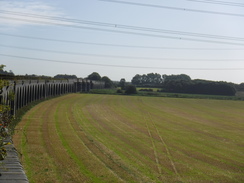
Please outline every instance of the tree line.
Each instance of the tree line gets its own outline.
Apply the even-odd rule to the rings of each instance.
[[[157,73],[148,73],[150,74],[145,74],[141,75],[137,74],[132,78],[131,82],[135,85],[141,87],[156,87],[161,88],[160,92],[171,92],[180,93],[199,94],[220,95],[226,95],[231,96],[235,95],[236,91],[236,89],[238,85],[232,83],[203,80],[198,79],[192,80],[189,76],[184,74],[176,75],[161,75]]]
[[[105,84],[105,88],[113,88],[119,86],[123,91],[127,85],[131,84],[138,87],[160,88],[159,91],[162,92],[186,93],[193,94],[198,94],[221,95],[225,95],[232,96],[236,94],[236,91],[244,91],[244,83],[238,84],[231,83],[220,81],[222,82],[211,81],[198,79],[192,80],[189,76],[185,74],[175,75],[161,75],[157,73],[137,74],[132,78],[131,83],[125,81],[124,77],[118,82],[113,82],[109,77],[105,76],[101,77],[99,73],[93,72],[85,78],[90,80],[103,81]],[[1,78],[9,79],[11,77],[22,79],[27,79],[25,78],[34,79],[75,79],[78,77],[75,75],[59,74],[53,77],[45,76],[29,75],[19,76],[15,76],[13,72],[11,71],[8,72],[3,70],[6,65],[0,65],[0,74]]]

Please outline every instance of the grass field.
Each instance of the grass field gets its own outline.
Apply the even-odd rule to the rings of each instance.
[[[202,99],[206,99],[225,100],[240,100],[244,101],[244,92],[237,92],[235,96],[214,95],[195,94],[179,93],[158,92],[158,90],[163,90],[159,88],[144,88],[138,87],[137,90],[137,94],[132,94],[135,96],[143,96],[158,97],[177,98],[187,98]],[[88,93],[96,94],[100,94],[119,95],[125,95],[124,91],[121,92],[123,93],[118,92],[117,90],[121,88],[114,88],[112,89],[93,89]],[[139,91],[142,89],[151,89],[154,91]]]
[[[22,154],[23,164],[30,182],[40,183],[68,182],[95,182],[99,183],[118,182],[192,182],[196,183],[215,182],[244,182],[244,101],[166,98],[132,96],[78,94],[70,94],[43,102],[28,111],[17,127],[13,138],[15,146]]]

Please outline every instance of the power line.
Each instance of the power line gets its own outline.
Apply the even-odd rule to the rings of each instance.
[[[34,14],[25,13],[8,11],[0,10],[0,13],[5,14],[15,15],[34,18],[40,18],[50,20],[61,21],[67,23],[83,24],[95,26],[110,27],[108,28],[122,29],[137,31],[140,31],[154,33],[172,34],[184,36],[198,37],[212,39],[219,39],[235,41],[244,41],[244,38],[236,37],[225,36],[206,34],[197,33],[178,31],[162,29],[151,28],[134,26],[120,24],[116,24],[100,22],[89,21],[83,20],[71,19],[60,17],[47,16]],[[24,21],[31,22],[51,24],[56,25],[67,26],[86,29],[91,29],[93,30],[97,28],[91,27],[84,27],[71,24],[70,25],[51,22],[41,22],[36,20],[32,20],[9,17],[3,17],[5,18]],[[109,30],[112,31],[118,32],[120,31],[114,30]],[[106,30],[109,31],[108,29]]]
[[[55,39],[39,37],[26,36],[22,35],[18,35],[3,33],[0,32],[0,35],[14,37],[27,39],[31,39],[44,41],[59,42],[64,43],[81,44],[99,46],[118,47],[132,48],[149,49],[154,49],[173,50],[208,50],[213,51],[218,50],[222,51],[223,50],[244,50],[244,48],[196,48],[190,47],[186,48],[182,47],[165,47],[149,46],[131,45],[115,44],[101,43],[93,42],[75,41],[67,40]]]
[[[116,24],[100,22],[91,21],[83,20],[74,19],[62,17],[54,16],[50,16],[37,14],[29,13],[18,12],[3,10],[0,9],[0,13],[3,14],[7,14],[21,16],[30,17],[46,19],[50,20],[54,20],[63,21],[71,23],[79,23],[93,25],[98,26],[115,27],[116,25]]]
[[[224,5],[233,6],[244,7],[244,4],[240,3],[230,2],[223,1],[213,0],[185,0],[188,1],[197,2],[204,3],[215,4]]]
[[[181,40],[200,42],[213,43],[222,44],[235,45],[244,46],[244,43],[229,42],[223,41],[217,41],[211,40],[199,39],[183,37],[168,36],[157,34],[152,34],[137,32],[123,31],[117,30],[103,29],[101,28],[87,27],[75,25],[69,25],[57,23],[41,21],[33,20],[21,19],[15,18],[11,18],[7,17],[9,19],[11,19],[21,21],[36,23],[41,24],[47,24],[60,26],[64,26],[68,27],[84,29],[89,30],[106,32],[115,33],[127,34],[131,35],[142,36],[153,37],[171,39],[178,40],[183,41]],[[243,41],[244,38],[240,38],[240,40],[238,41]],[[217,37],[214,39],[222,39]],[[0,18],[4,18],[6,19],[6,17],[1,17]],[[231,36],[230,39],[232,39]]]
[[[144,27],[133,26],[120,24],[111,23],[99,22],[90,21],[74,19],[71,19],[60,17],[46,16],[34,14],[25,13],[8,11],[2,11],[2,13],[0,9],[0,13],[7,14],[12,14],[16,15],[21,16],[36,18],[40,18],[50,20],[55,20],[62,21],[70,23],[74,23],[85,24],[89,25],[98,26],[109,27],[118,29],[119,28],[140,31],[144,31],[158,33],[176,34],[179,35],[190,36],[201,37],[218,39],[233,40],[240,41],[244,41],[244,38],[236,37],[224,36],[205,34],[197,33],[178,31],[152,28]]]
[[[31,48],[21,47],[16,46],[2,45],[0,44],[1,47],[13,48],[18,49],[30,50],[35,51],[45,52],[54,53],[64,54],[75,55],[89,56],[96,57],[107,57],[112,58],[127,59],[131,59],[148,60],[156,60],[179,61],[223,61],[244,61],[244,59],[191,59],[173,58],[164,58],[146,57],[138,57],[126,56],[110,55],[98,54],[80,53],[75,52],[59,51],[52,50],[40,49]]]
[[[152,69],[175,70],[244,70],[244,68],[177,68],[159,67],[155,67],[139,66],[135,66],[121,65],[103,64],[97,64],[81,62],[68,61],[64,61],[48,59],[35,58],[29,57],[18,56],[14,55],[0,54],[0,56],[15,58],[24,59],[35,61],[53,62],[57,63],[70,64],[88,65],[93,66],[113,67],[124,68],[129,68],[146,69]]]
[[[146,57],[138,57],[128,56],[112,55],[98,54],[80,53],[75,52],[59,51],[52,50],[40,49],[31,48],[14,46],[4,45],[0,44],[1,47],[14,48],[16,49],[29,50],[43,52],[56,53],[60,54],[77,55],[85,56],[98,57],[112,58],[121,59],[128,59],[145,60],[153,60],[170,61],[188,61],[186,62],[193,61],[198,61],[211,62],[215,61],[217,62],[240,61],[244,61],[244,59],[191,59],[173,58],[164,58]]]
[[[155,8],[169,9],[172,10],[185,11],[199,13],[211,14],[220,15],[233,16],[244,17],[244,14],[238,14],[232,13],[220,12],[204,10],[191,9],[187,8],[182,8],[166,6],[159,5],[147,4],[131,2],[115,0],[98,0],[101,1],[113,3],[116,3],[132,5],[139,6]]]

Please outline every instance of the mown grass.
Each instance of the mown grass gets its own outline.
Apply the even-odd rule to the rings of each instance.
[[[243,101],[225,100],[214,100],[175,98],[115,95],[70,94],[41,103],[30,110],[16,128],[21,129],[14,138],[14,142],[23,155],[23,163],[30,182],[78,182],[243,182],[244,164],[243,134],[244,126],[244,105]]]

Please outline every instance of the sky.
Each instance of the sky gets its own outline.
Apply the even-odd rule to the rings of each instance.
[[[111,80],[118,81],[124,77],[128,82],[137,74],[158,73],[162,75],[181,74],[187,74],[193,79],[200,79],[232,82],[238,84],[244,82],[244,0],[124,0],[74,0],[70,1],[64,0],[0,0],[0,64],[6,65],[5,70],[11,70],[16,75],[22,75],[29,74],[54,76],[58,74],[68,74],[83,78],[96,71],[102,76],[108,76]]]

